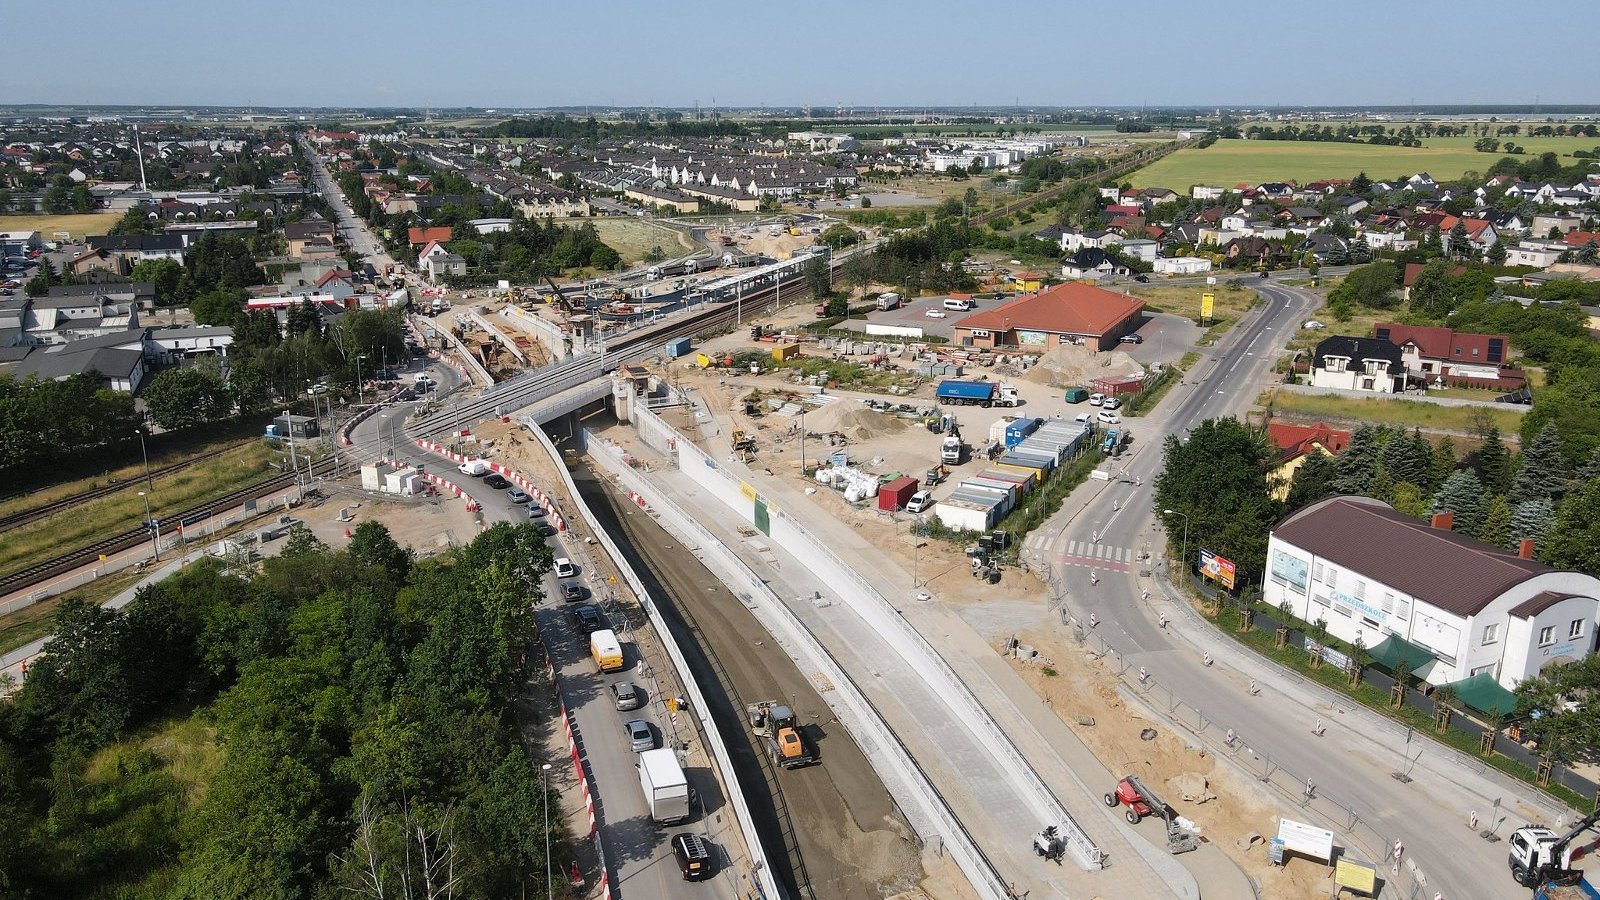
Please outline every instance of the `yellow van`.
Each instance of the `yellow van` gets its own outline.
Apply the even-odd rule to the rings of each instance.
[[[614,631],[609,629],[601,629],[590,634],[590,649],[592,657],[600,672],[612,672],[621,670],[624,666],[624,657],[621,645]]]

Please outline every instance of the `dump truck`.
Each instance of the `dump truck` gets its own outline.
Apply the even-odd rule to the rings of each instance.
[[[816,761],[816,756],[799,728],[794,714],[790,708],[775,701],[760,701],[747,707],[747,714],[754,734],[763,740],[772,763],[785,769],[793,769],[808,765]]]
[[[1576,881],[1568,880],[1552,880],[1541,884],[1535,891],[1533,895],[1534,900],[1600,900],[1600,888],[1581,875]]]
[[[936,399],[939,403],[953,405],[971,405],[1013,407],[1020,405],[1020,401],[1016,386],[1007,383],[950,379],[939,382],[936,391]]]
[[[641,787],[653,821],[666,824],[680,823],[688,819],[690,814],[690,794],[686,776],[674,750],[669,747],[642,751],[637,755]]]

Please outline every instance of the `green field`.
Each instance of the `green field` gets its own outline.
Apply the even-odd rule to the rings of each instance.
[[[1270,181],[1292,181],[1300,183],[1327,178],[1350,178],[1364,171],[1375,181],[1425,171],[1440,180],[1454,179],[1469,171],[1485,171],[1504,154],[1475,152],[1470,137],[1430,138],[1422,148],[1412,148],[1336,143],[1272,141],[1221,140],[1209,148],[1180,150],[1133,174],[1130,179],[1134,187],[1166,187],[1186,194],[1195,183],[1230,187],[1241,182],[1253,185]],[[1563,137],[1559,138],[1511,138],[1527,150],[1524,159],[1550,150],[1562,154],[1566,163],[1572,163],[1571,151],[1599,146],[1600,139]]]
[[[0,231],[39,231],[44,240],[53,240],[56,231],[69,231],[74,239],[81,239],[88,235],[102,235],[122,217],[117,213],[91,213],[87,214],[37,215],[0,215]]]
[[[1270,406],[1276,414],[1307,421],[1320,420],[1339,425],[1355,426],[1363,423],[1397,425],[1406,428],[1419,427],[1425,431],[1466,434],[1478,431],[1480,423],[1493,423],[1505,435],[1514,436],[1518,434],[1527,407],[1447,406],[1418,400],[1387,397],[1382,399],[1339,395],[1308,394],[1285,390],[1265,392],[1257,401],[1259,406]]]

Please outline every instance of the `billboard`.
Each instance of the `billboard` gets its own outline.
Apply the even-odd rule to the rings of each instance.
[[[1333,853],[1333,840],[1334,836],[1332,831],[1292,820],[1280,818],[1280,827],[1277,837],[1283,842],[1284,848],[1314,859],[1331,860]]]
[[[1270,570],[1272,578],[1300,593],[1306,593],[1308,581],[1308,567],[1305,561],[1281,550],[1273,550]]]
[[[1235,589],[1236,568],[1233,562],[1201,547],[1200,552],[1200,571],[1229,590]]]
[[[1207,292],[1202,295],[1200,313],[1202,319],[1210,319],[1213,315],[1215,298],[1213,293]]]

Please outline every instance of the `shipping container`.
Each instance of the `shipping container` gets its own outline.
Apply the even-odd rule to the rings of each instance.
[[[668,342],[665,346],[665,352],[669,357],[676,358],[687,355],[690,349],[690,339],[687,337],[681,337]]]
[[[936,504],[934,508],[935,515],[944,526],[955,530],[980,532],[989,530],[998,519],[994,505],[947,499]]]
[[[1010,478],[1019,480],[1025,494],[1037,487],[1043,477],[1043,473],[1036,468],[1006,464],[997,464],[979,474],[987,477]]]
[[[914,477],[903,476],[880,486],[878,493],[878,506],[880,510],[892,512],[902,510],[918,489],[919,483]]]
[[[996,391],[996,383],[958,380],[952,379],[940,382],[936,389],[936,399],[941,402],[963,405],[980,404],[987,406],[992,404]]]
[[[775,345],[770,352],[775,361],[784,361],[795,357],[799,355],[800,345],[797,343]]]
[[[1022,417],[1013,421],[1006,426],[1004,436],[1004,443],[1008,449],[1016,446],[1020,443],[1039,426],[1039,420],[1031,417]]]
[[[1042,481],[1053,471],[1054,465],[1053,461],[1036,455],[1025,455],[1014,451],[1003,455],[996,461],[998,465],[1010,467],[1026,471],[1034,472],[1037,480]]]

